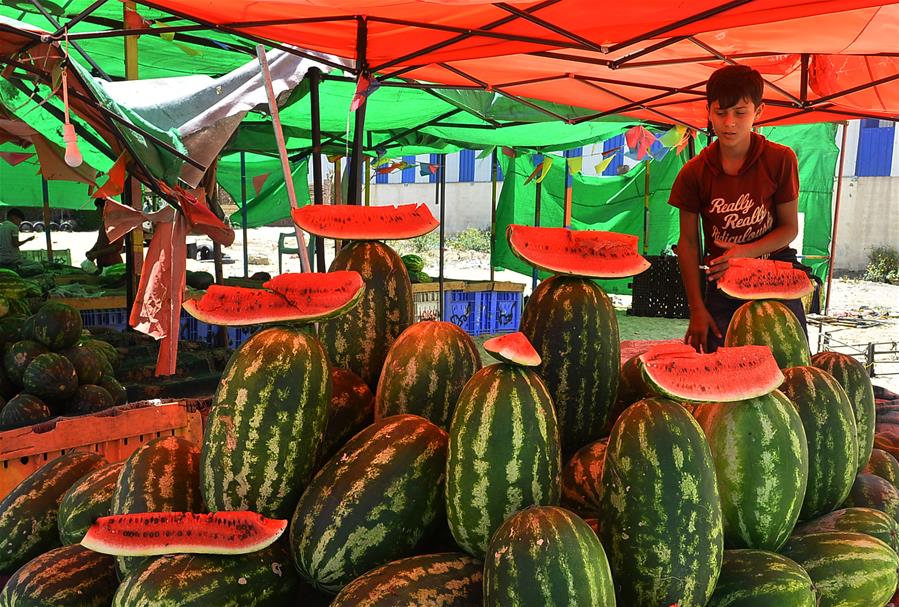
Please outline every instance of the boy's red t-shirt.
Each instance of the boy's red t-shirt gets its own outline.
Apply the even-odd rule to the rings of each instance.
[[[684,165],[676,178],[669,197],[669,205],[701,215],[706,251],[713,260],[725,251],[713,244],[715,240],[740,244],[756,241],[776,227],[777,219],[775,206],[797,199],[799,194],[798,162],[795,153],[788,147],[771,142],[757,133],[752,133],[747,157],[737,175],[727,175],[723,169],[717,140]]]

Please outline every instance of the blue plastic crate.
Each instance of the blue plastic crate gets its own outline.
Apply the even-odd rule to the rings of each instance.
[[[480,334],[480,322],[482,301],[481,292],[455,291],[445,291],[444,298],[443,320],[457,325],[474,337]]]
[[[215,347],[218,325],[210,325],[184,313],[181,318],[179,340],[198,341]],[[228,346],[233,349],[240,347],[253,334],[260,329],[260,324],[240,327],[231,327],[227,328],[228,340]]]
[[[483,291],[482,295],[484,300],[480,325],[482,334],[494,334],[518,331],[521,318],[522,302],[522,293],[518,291]]]
[[[128,326],[128,320],[129,314],[127,308],[112,308],[108,309],[82,310],[80,312],[84,327],[106,327],[113,328],[121,332],[126,330]]]

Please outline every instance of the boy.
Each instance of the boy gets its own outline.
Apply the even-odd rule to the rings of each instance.
[[[752,130],[764,107],[762,100],[764,82],[759,72],[746,66],[733,65],[716,70],[707,82],[707,104],[710,122],[717,139],[683,167],[672,186],[669,203],[679,209],[680,233],[677,250],[678,259],[690,310],[690,323],[684,340],[698,351],[713,352],[720,346],[732,315],[743,302],[726,296],[717,288],[716,283],[734,257],[766,258],[796,262],[796,251],[788,247],[798,233],[798,204],[799,184],[797,158],[790,148],[770,142]],[[708,268],[706,286],[701,285],[698,221],[701,216]],[[801,300],[783,301],[796,314],[804,329],[806,322]]]
[[[18,227],[24,219],[24,214],[18,208],[10,208],[6,214],[6,220],[0,223],[0,267],[16,270],[18,270],[21,263],[20,246],[35,239],[35,235],[20,241]]]

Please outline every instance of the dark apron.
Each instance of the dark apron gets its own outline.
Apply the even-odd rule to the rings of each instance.
[[[716,283],[706,281],[705,298],[706,308],[723,336],[719,339],[710,329],[707,340],[707,352],[714,352],[724,344],[724,338],[727,328],[734,313],[745,301],[729,297],[718,288]],[[811,268],[798,263],[796,249],[786,248],[778,252],[770,254],[769,259],[790,262],[797,268],[805,271],[812,277]],[[804,308],[801,299],[779,300],[790,309],[799,320],[807,339],[808,339],[807,326]]]

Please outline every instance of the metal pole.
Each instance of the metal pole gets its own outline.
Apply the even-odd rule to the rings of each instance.
[[[130,311],[133,307],[135,296],[135,250],[137,249],[136,238],[132,235],[136,232],[140,232],[142,236],[142,230],[138,228],[127,233],[125,237],[125,242],[126,286],[126,308]],[[130,183],[128,183],[122,193],[122,201],[125,206],[132,206],[132,189]]]
[[[355,112],[355,121],[352,154],[350,161],[348,199],[346,204],[359,204],[362,193],[362,163],[363,141],[365,129],[365,115],[368,101],[364,100]],[[356,66],[359,80],[366,78],[371,78],[367,64],[367,22],[364,17],[360,17],[357,22],[357,43]]]
[[[650,161],[647,157],[645,161],[644,182],[644,202],[643,225],[643,254],[645,257],[648,253],[649,243],[649,229],[650,197]]]
[[[365,169],[364,199],[365,206],[371,206],[371,161],[370,157],[366,156],[364,161]]]
[[[542,181],[536,183],[535,202],[534,226],[539,228],[540,224],[541,198],[542,192]],[[532,271],[532,291],[536,289],[538,284],[538,270],[535,266]]]
[[[130,266],[126,268],[128,276],[126,292],[126,301],[129,311],[133,307],[144,259],[144,233],[141,225],[130,232],[126,241],[126,263],[128,259],[127,250],[131,251]],[[124,45],[125,75],[127,80],[135,80],[139,79],[138,66],[138,36],[124,36]],[[130,176],[126,183],[127,204],[138,210],[143,211],[142,190],[140,181]],[[136,12],[136,5],[132,0],[123,4],[123,24],[128,17],[128,11]]]
[[[573,193],[573,175],[570,174],[569,158],[566,155],[565,160],[565,176],[566,182],[564,197],[563,227],[570,228],[571,224],[572,197]]]
[[[290,205],[292,209],[298,208],[282,127],[276,97],[274,91],[264,46],[260,43],[256,48],[257,56],[262,72],[265,85],[275,138],[278,146],[280,161]],[[311,272],[310,263],[303,233],[298,226],[294,225],[302,272]]]
[[[439,318],[443,319],[444,307],[444,299],[445,291],[444,287],[445,247],[445,188],[446,184],[445,175],[445,154],[441,154],[438,168],[439,174],[436,190],[436,202],[439,207],[439,269],[438,282],[439,292],[438,296]]]
[[[835,263],[835,256],[840,206],[844,164],[847,134],[847,122],[842,122],[842,135],[839,159],[839,166],[837,180],[837,187],[830,245],[830,253],[824,309],[824,315],[828,315],[830,301],[833,271]]]
[[[491,156],[491,170],[492,192],[491,213],[490,236],[490,257],[489,261],[490,271],[490,281],[493,282],[495,278],[495,273],[493,260],[495,253],[496,227],[497,188],[498,182],[498,155],[495,147]]]
[[[248,230],[247,226],[248,218],[247,202],[246,179],[246,167],[245,152],[241,151],[240,156],[241,186],[241,210],[242,220],[243,252],[244,277],[248,279]]]
[[[49,194],[48,183],[46,179],[42,178],[43,206],[43,217],[47,251],[47,259],[49,264],[53,264],[53,255],[50,224],[51,222],[51,213],[49,203]]]
[[[320,93],[321,71],[317,68],[312,68],[308,74],[310,81],[310,94],[312,141],[312,153],[310,159],[313,165],[313,204],[318,205],[324,204],[323,180],[321,164],[321,155],[322,149],[320,111]],[[326,272],[324,242],[323,237],[315,236],[314,243],[317,271]]]

